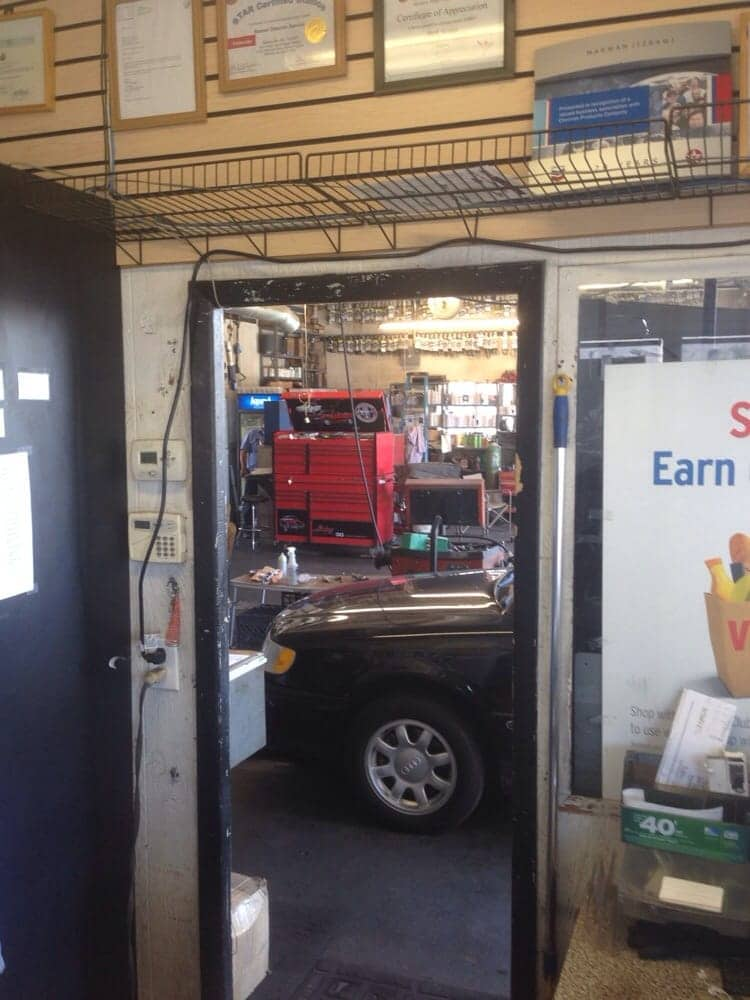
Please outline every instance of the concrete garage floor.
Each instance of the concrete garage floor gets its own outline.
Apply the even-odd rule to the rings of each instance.
[[[358,815],[347,789],[312,767],[259,756],[241,765],[232,772],[233,838],[233,870],[268,878],[271,922],[271,973],[253,995],[253,1000],[288,1000],[316,963],[325,958],[397,975],[430,980],[445,986],[505,997],[510,990],[511,829],[498,804],[487,803],[459,830],[434,837],[420,837],[394,833],[368,824]]]

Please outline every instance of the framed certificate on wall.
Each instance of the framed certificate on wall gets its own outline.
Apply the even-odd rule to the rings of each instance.
[[[217,0],[217,24],[220,90],[226,92],[344,75],[346,71],[344,0],[284,0],[278,3],[261,0],[257,3],[244,0]]]
[[[443,4],[426,4],[420,0],[374,0],[375,66],[375,89],[377,93],[432,88],[511,76],[514,70],[514,0],[479,0],[467,3],[463,0],[448,0]]]
[[[108,45],[110,64],[110,101],[112,125],[115,130],[130,129],[201,120],[206,117],[206,102],[201,0],[108,0]]]
[[[738,156],[738,173],[743,176],[750,176],[750,13],[742,13],[740,17],[740,75],[739,94],[740,98],[739,111]]]
[[[54,68],[54,21],[52,13],[46,9],[32,12],[0,16],[0,114],[53,110],[55,103]]]

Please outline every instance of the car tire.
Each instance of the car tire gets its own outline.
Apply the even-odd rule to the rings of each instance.
[[[484,762],[478,745],[460,714],[437,699],[412,693],[380,699],[364,708],[354,721],[350,748],[354,782],[361,801],[377,821],[394,829],[416,833],[431,833],[457,826],[469,817],[478,805],[484,790]]]

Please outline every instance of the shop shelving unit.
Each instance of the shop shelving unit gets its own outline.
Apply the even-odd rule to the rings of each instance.
[[[555,167],[556,156],[567,156],[561,137],[559,153],[543,162],[533,156],[539,133],[525,132],[444,142],[372,147],[301,154],[296,152],[73,176],[51,171],[28,171],[19,187],[19,199],[25,206],[102,228],[114,235],[121,250],[137,264],[143,263],[144,242],[174,238],[188,243],[197,255],[210,248],[212,238],[241,235],[251,251],[266,255],[268,234],[315,229],[326,235],[333,256],[342,252],[342,230],[351,227],[377,227],[391,248],[399,246],[401,226],[421,220],[460,219],[469,238],[476,238],[480,218],[493,215],[701,198],[713,198],[750,192],[750,154],[729,145],[711,146],[709,132],[690,135],[690,157],[678,159],[676,139],[660,119],[638,125],[654,135],[647,141],[652,154],[636,164],[628,161],[628,134],[598,139],[594,127],[578,166]],[[748,101],[733,100],[734,133]],[[591,169],[606,148],[606,167]],[[60,199],[54,192],[63,185],[71,196]]]
[[[302,381],[304,372],[303,337],[301,333],[289,334],[274,328],[272,329],[262,329],[259,335],[259,352],[261,371],[261,384],[266,386],[270,383]]]

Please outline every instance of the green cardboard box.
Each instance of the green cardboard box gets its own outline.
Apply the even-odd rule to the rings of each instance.
[[[623,842],[652,849],[677,852],[716,861],[742,863],[750,862],[750,827],[747,823],[750,807],[747,797],[721,795],[706,791],[699,791],[655,788],[654,783],[660,759],[658,755],[629,751],[626,755],[623,776],[623,788],[643,788],[654,809],[621,806],[621,834]],[[675,813],[658,811],[658,805],[689,809],[705,809],[721,805],[724,809],[724,822],[684,816]]]

